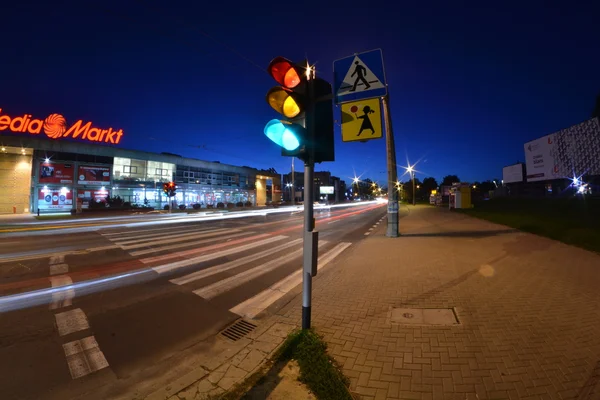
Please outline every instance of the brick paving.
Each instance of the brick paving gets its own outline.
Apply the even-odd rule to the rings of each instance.
[[[351,391],[364,399],[597,399],[600,394],[600,384],[593,386],[600,377],[600,282],[600,255],[547,239],[445,210],[423,206],[411,207],[409,213],[400,220],[402,238],[385,238],[385,224],[326,269],[314,280],[313,303],[313,326],[326,338],[331,352],[351,380]],[[391,323],[391,309],[398,308],[455,308],[461,324],[453,326],[414,326]],[[277,313],[282,321],[299,326],[301,313],[301,294]]]

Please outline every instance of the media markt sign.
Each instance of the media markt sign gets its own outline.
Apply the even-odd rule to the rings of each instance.
[[[60,114],[51,114],[43,120],[39,119],[33,119],[31,114],[25,114],[14,118],[8,115],[2,113],[2,108],[0,108],[0,131],[7,130],[14,133],[25,133],[35,135],[39,134],[43,131],[50,139],[58,139],[68,137],[93,142],[98,142],[115,144],[119,143],[123,134],[122,129],[114,130],[113,128],[103,129],[93,126],[92,122],[86,122],[79,120],[69,126],[65,118]]]

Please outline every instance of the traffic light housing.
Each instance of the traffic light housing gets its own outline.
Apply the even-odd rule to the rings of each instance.
[[[174,197],[176,194],[176,187],[175,183],[171,181],[172,182],[164,183],[163,186],[163,191],[166,196],[170,197]]]
[[[285,119],[272,119],[266,124],[264,132],[267,137],[281,147],[283,156],[297,157],[306,162],[313,162],[334,161],[333,136],[333,110],[331,85],[322,79],[314,78],[314,72],[310,67],[295,63],[283,57],[277,57],[271,61],[267,70],[270,75],[280,86],[276,86],[270,89],[266,96],[267,103]]]

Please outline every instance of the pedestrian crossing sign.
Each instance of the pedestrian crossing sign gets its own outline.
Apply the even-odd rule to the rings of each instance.
[[[384,96],[387,92],[383,62],[382,53],[380,49],[345,57],[334,62],[334,90],[336,102],[338,104],[351,101]]]
[[[341,121],[342,140],[345,142],[356,141],[365,141],[382,138],[381,106],[379,98],[373,98],[341,104],[341,112],[342,116]]]

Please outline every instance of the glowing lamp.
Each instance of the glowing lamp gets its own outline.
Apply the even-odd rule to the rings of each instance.
[[[300,145],[300,139],[299,137],[302,133],[303,128],[296,124],[289,123],[275,119],[273,119],[267,123],[264,129],[264,133],[268,138],[279,146],[288,151],[296,150]]]
[[[293,118],[299,115],[302,110],[298,96],[294,93],[282,87],[273,87],[267,94],[267,103],[276,111],[288,118]]]
[[[291,61],[283,57],[277,57],[271,61],[268,68],[268,72],[279,84],[284,86],[288,88],[293,88],[299,85],[302,80],[301,75],[294,65]]]

